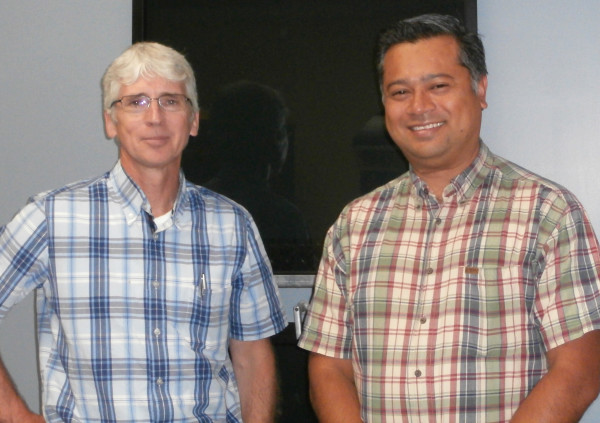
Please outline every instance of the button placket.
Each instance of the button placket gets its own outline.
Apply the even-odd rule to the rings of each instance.
[[[428,345],[430,322],[430,302],[432,293],[428,291],[433,288],[438,273],[436,268],[440,265],[438,255],[438,249],[443,236],[444,220],[442,215],[444,214],[444,205],[440,203],[439,208],[433,208],[426,212],[428,215],[426,218],[428,223],[427,234],[427,238],[425,244],[424,266],[421,281],[418,308],[415,318],[414,333],[416,343],[412,345],[414,346],[412,376],[419,381],[415,386],[416,391],[421,393],[426,391],[424,374],[426,371],[424,359]]]

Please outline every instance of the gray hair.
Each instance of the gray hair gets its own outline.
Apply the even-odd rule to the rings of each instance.
[[[381,88],[383,81],[383,64],[385,55],[390,48],[397,44],[408,42],[413,43],[425,39],[446,35],[453,37],[459,45],[459,61],[461,65],[467,68],[470,74],[472,88],[476,92],[478,83],[487,73],[483,43],[477,33],[468,32],[458,19],[449,15],[427,14],[400,21],[382,32],[379,38],[377,56],[377,69]]]
[[[158,43],[150,42],[141,42],[132,45],[113,61],[106,71],[102,79],[103,105],[104,110],[110,112],[112,103],[118,99],[119,92],[122,86],[133,84],[141,77],[150,79],[157,76],[173,82],[184,82],[187,97],[191,100],[194,112],[199,112],[198,99],[194,74],[192,67],[183,55],[171,48]]]

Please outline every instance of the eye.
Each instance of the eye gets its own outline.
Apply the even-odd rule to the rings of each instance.
[[[395,100],[401,100],[407,97],[409,93],[409,90],[402,88],[397,88],[395,89],[390,91],[388,95],[391,98]]]
[[[165,95],[161,97],[161,103],[165,106],[178,106],[181,100],[177,97],[179,96],[171,95]]]
[[[146,107],[149,100],[147,97],[143,96],[132,96],[128,97],[124,97],[124,105],[128,107],[141,108]]]
[[[441,83],[436,83],[432,85],[431,89],[435,91],[439,91],[444,90],[450,86],[449,84],[444,82],[439,82]]]

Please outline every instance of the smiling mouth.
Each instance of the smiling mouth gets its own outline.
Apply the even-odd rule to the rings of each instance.
[[[163,141],[168,140],[168,136],[149,136],[151,137],[147,137],[143,138],[144,141],[149,142],[165,142]]]
[[[427,125],[413,126],[409,128],[413,131],[417,131],[426,130],[437,128],[445,124],[443,123],[445,122],[436,122],[438,123],[425,124]]]

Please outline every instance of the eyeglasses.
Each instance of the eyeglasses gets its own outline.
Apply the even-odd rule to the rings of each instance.
[[[178,112],[184,110],[187,102],[191,104],[191,100],[182,94],[164,94],[157,98],[153,98],[143,95],[131,95],[123,96],[122,98],[115,101],[111,104],[111,108],[117,103],[121,103],[123,110],[127,112],[135,113],[139,113],[143,112],[149,108],[152,101],[156,100],[161,108],[162,109],[168,112]]]

